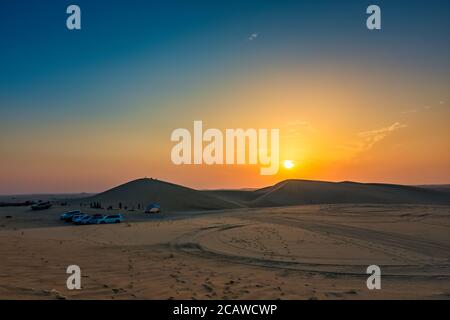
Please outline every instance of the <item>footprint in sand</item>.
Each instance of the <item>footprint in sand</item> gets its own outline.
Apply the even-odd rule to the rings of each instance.
[[[214,290],[209,284],[205,283],[203,283],[203,287],[209,292],[213,292]]]
[[[122,293],[126,292],[126,290],[122,288],[113,288],[112,291],[114,294]]]

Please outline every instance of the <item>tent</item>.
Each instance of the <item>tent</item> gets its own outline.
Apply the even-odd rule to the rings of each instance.
[[[156,203],[152,203],[148,205],[147,206],[145,212],[146,213],[159,213],[160,211],[160,205]]]

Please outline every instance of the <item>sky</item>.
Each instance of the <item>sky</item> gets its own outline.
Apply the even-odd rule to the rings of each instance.
[[[407,184],[435,184],[450,183],[450,41],[450,1],[264,1],[82,1],[2,0],[0,8],[0,194],[41,193],[97,192],[136,178],[152,177],[200,189],[262,187],[289,178],[337,181],[381,182]],[[280,160],[293,160],[295,166],[291,169],[281,168],[277,175],[261,176],[256,165],[174,165],[169,157],[174,144],[169,137],[175,128],[192,129],[194,120],[202,120],[205,128],[280,128]],[[382,30],[368,30],[366,9],[371,3],[381,7]],[[66,9],[71,3],[81,7],[81,30],[68,30]]]

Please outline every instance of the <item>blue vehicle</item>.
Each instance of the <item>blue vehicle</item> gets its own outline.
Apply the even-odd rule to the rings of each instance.
[[[86,216],[79,220],[76,224],[80,225],[84,225],[91,224],[89,223],[92,217],[93,216],[87,215]]]
[[[112,215],[108,215],[102,218],[98,223],[102,224],[111,223],[121,223],[123,220],[123,215],[121,214],[116,214]]]
[[[101,223],[99,222],[103,219],[103,215],[99,214],[96,214],[92,216],[87,220],[82,222],[84,223],[82,224],[96,224]]]
[[[86,218],[90,218],[91,217],[87,214],[85,214],[81,213],[81,214],[74,215],[72,218],[72,222],[75,224],[80,224],[81,221]]]
[[[81,211],[79,210],[74,210],[70,211],[63,213],[60,217],[61,220],[67,221],[71,220],[74,215],[77,214],[81,214]]]

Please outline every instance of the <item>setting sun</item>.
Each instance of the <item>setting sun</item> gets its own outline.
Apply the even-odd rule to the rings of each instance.
[[[294,166],[294,162],[291,160],[285,160],[283,164],[284,166],[284,168],[288,169],[292,169]]]

